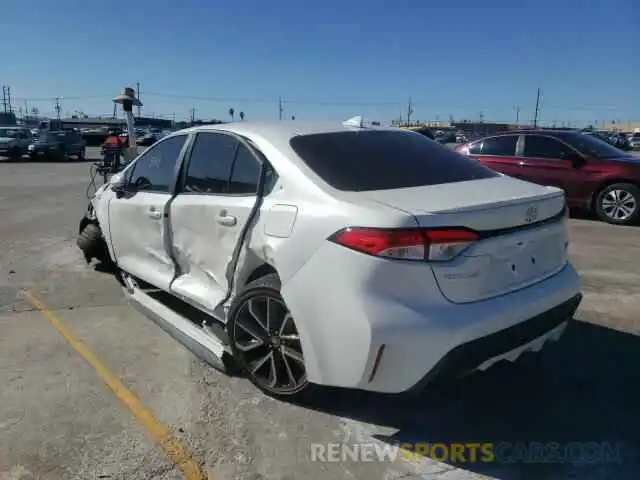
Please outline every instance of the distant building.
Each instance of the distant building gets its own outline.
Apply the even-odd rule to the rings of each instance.
[[[452,122],[451,127],[457,131],[467,134],[475,134],[484,136],[507,131],[514,128],[514,126],[510,124],[504,123],[480,122],[464,121],[466,122]]]
[[[124,119],[120,118],[104,118],[98,117],[76,118],[72,117],[70,118],[63,118],[59,120],[62,129],[68,129],[74,128],[83,129],[92,129],[113,127],[118,128],[124,128],[126,123]],[[143,128],[151,128],[168,129],[172,127],[172,121],[163,119],[141,117],[135,119],[136,127]],[[33,128],[37,128],[43,121],[50,121],[54,124],[58,124],[57,120],[40,117],[24,117],[25,124]]]
[[[98,117],[76,118],[70,117],[61,119],[64,128],[89,128],[112,127],[123,128],[126,123],[124,119],[120,118],[102,118]],[[154,128],[167,129],[172,127],[172,122],[171,120],[146,117],[135,118],[135,126],[141,128]]]
[[[636,130],[640,129],[640,122],[623,122],[618,123],[614,123],[597,125],[598,129],[613,131],[632,132],[636,131]]]

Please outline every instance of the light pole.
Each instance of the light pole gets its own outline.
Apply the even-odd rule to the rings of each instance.
[[[134,124],[133,106],[140,107],[144,104],[136,97],[135,89],[128,87],[124,87],[119,95],[112,100],[116,104],[122,104],[127,126],[127,130],[129,146],[125,153],[125,162],[128,162],[137,156],[137,148]]]

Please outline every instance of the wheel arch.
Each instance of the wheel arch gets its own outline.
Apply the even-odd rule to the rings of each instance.
[[[274,266],[268,263],[263,263],[251,271],[244,281],[245,285],[250,283],[258,279],[271,274],[275,274],[279,276],[278,272]]]
[[[640,188],[640,182],[636,180],[633,180],[621,178],[615,178],[613,179],[608,179],[600,183],[593,191],[589,199],[588,206],[589,212],[595,213],[596,207],[596,201],[597,197],[601,191],[610,186],[615,184],[624,183],[630,184]]]

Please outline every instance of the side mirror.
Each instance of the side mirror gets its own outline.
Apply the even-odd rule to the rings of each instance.
[[[110,188],[114,191],[122,191],[124,188],[126,184],[126,180],[125,176],[121,173],[117,173],[113,175],[109,181]]]

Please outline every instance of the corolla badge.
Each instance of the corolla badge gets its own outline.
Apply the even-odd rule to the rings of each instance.
[[[525,223],[531,223],[535,221],[538,217],[538,210],[536,206],[532,205],[533,206],[529,206],[525,212],[524,219]]]

